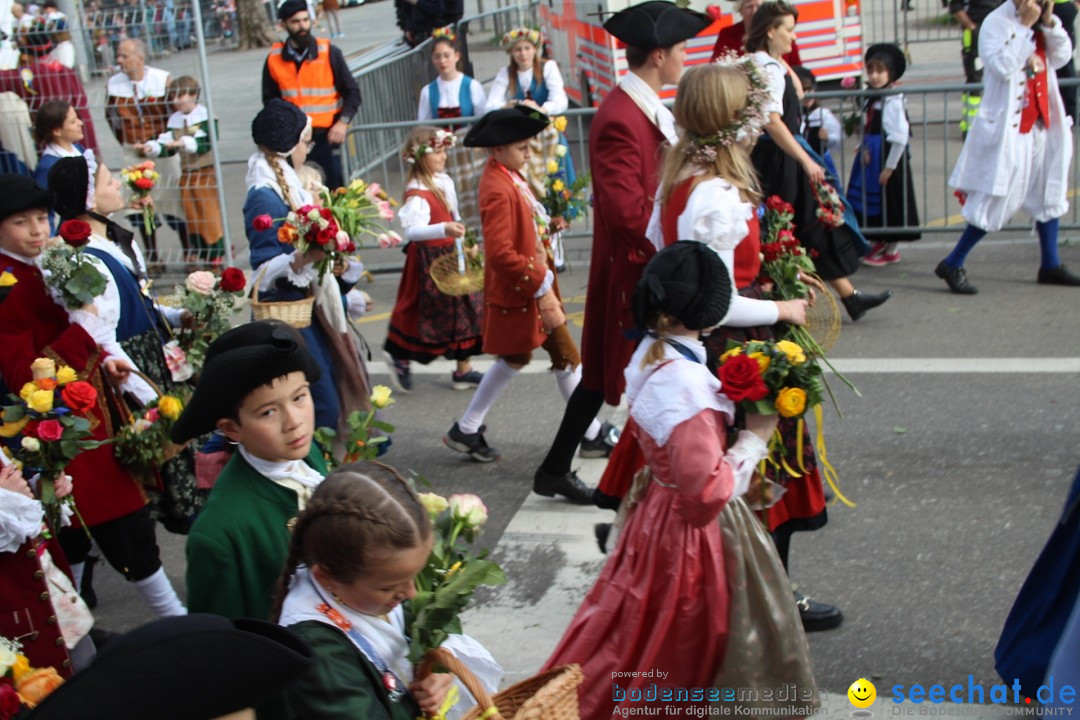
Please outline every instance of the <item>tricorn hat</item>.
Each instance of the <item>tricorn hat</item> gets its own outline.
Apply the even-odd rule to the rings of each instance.
[[[495,110],[484,115],[470,129],[463,142],[466,147],[494,147],[509,144],[533,137],[543,131],[549,125],[549,117],[540,111],[524,106],[518,106]]]
[[[703,13],[681,8],[676,3],[663,0],[648,0],[620,11],[604,22],[603,26],[609,33],[625,44],[644,50],[667,48],[693,37],[713,23],[713,19]]]
[[[705,244],[695,241],[684,240],[675,243],[658,252],[646,266],[634,294],[633,307],[635,323],[643,330],[658,312],[674,317],[690,330],[700,330],[716,326],[728,312],[732,298],[732,283],[728,270],[718,255]]]

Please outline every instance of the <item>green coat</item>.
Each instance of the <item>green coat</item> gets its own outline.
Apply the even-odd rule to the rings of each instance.
[[[303,621],[287,628],[308,643],[314,654],[314,662],[305,673],[287,686],[284,693],[290,713],[288,718],[307,720],[359,719],[368,720],[414,720],[422,715],[409,694],[396,701],[392,702],[383,684],[382,675],[343,632],[328,624],[316,621]]]
[[[246,617],[268,620],[275,587],[286,562],[290,540],[289,524],[299,513],[296,493],[270,480],[253,469],[237,452],[222,471],[204,507],[192,528],[186,544],[187,572],[187,605],[190,612],[218,614],[231,619]],[[327,471],[320,449],[314,443],[305,462],[322,474]]]

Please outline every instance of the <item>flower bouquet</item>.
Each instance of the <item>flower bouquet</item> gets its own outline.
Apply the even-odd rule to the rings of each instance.
[[[459,614],[464,610],[476,589],[481,585],[496,586],[506,583],[506,576],[497,563],[487,559],[487,549],[475,554],[471,548],[488,517],[487,508],[478,496],[470,494],[458,494],[445,498],[433,493],[420,493],[419,498],[431,517],[434,529],[434,544],[426,565],[416,577],[416,595],[411,601],[413,617],[409,658],[415,666],[428,651],[439,647],[450,634],[460,634],[462,630]]]
[[[566,185],[566,172],[559,164],[557,160],[551,159],[546,166],[547,176],[545,180],[546,193],[541,201],[551,218],[561,217],[568,222],[588,212],[589,202],[586,192],[590,182],[590,176],[586,174],[577,176],[573,183]],[[556,150],[556,156],[561,157],[566,153],[566,146],[559,144]]]
[[[372,388],[372,393],[369,398],[372,408],[367,411],[353,411],[347,416],[348,436],[343,440],[344,452],[341,462],[337,462],[332,455],[324,453],[324,457],[331,468],[345,464],[375,459],[379,455],[380,445],[389,442],[389,435],[382,434],[372,437],[372,428],[389,434],[395,430],[394,425],[375,419],[376,412],[387,407],[395,402],[390,388],[383,385],[377,385]],[[321,427],[316,430],[315,437],[320,446],[324,448],[332,447],[337,436],[337,432],[333,428]]]
[[[355,252],[356,246],[347,232],[340,228],[331,209],[312,205],[305,205],[295,211],[290,211],[286,217],[276,219],[266,214],[255,217],[253,221],[253,228],[257,231],[269,230],[276,221],[283,220],[277,231],[278,240],[284,244],[293,245],[301,255],[313,249],[324,251],[323,257],[314,264],[320,281],[333,268],[339,259]]]
[[[347,186],[338,188],[332,192],[323,189],[323,206],[330,209],[339,227],[345,231],[354,242],[359,242],[364,233],[375,237],[381,246],[385,247],[383,236],[390,240],[397,236],[397,245],[400,241],[400,237],[388,231],[386,224],[394,218],[393,207],[398,204],[376,183],[368,184],[358,178],[351,181]]]
[[[845,224],[844,216],[845,208],[838,192],[829,182],[814,183],[815,196],[819,207],[816,211],[816,216],[823,224],[830,228],[836,228]]]
[[[35,360],[31,367],[33,379],[23,385],[18,395],[9,395],[9,404],[2,407],[0,437],[11,438],[22,436],[15,456],[27,467],[40,472],[39,498],[43,504],[50,527],[59,530],[62,517],[61,503],[67,503],[74,510],[72,496],[58,501],[53,484],[71,461],[84,450],[94,449],[105,443],[91,439],[90,421],[85,417],[97,403],[98,395],[93,385],[79,379],[75,370],[67,366],[57,367],[53,360],[42,357]]]
[[[32,709],[42,702],[46,697],[64,682],[54,667],[34,668],[30,666],[28,658],[21,652],[22,646],[19,641],[0,637],[0,720],[13,720],[20,717],[24,708]]]
[[[47,248],[42,255],[41,266],[47,274],[50,291],[65,308],[74,310],[90,304],[106,290],[106,279],[92,261],[87,258],[82,249],[89,241],[92,231],[90,224],[79,220],[68,220],[61,224],[58,231],[64,243],[57,243]]]
[[[183,285],[177,285],[174,294],[179,306],[190,314],[191,322],[181,329],[177,338],[179,343],[195,373],[201,369],[209,344],[232,325],[232,317],[241,309],[237,302],[242,299],[246,281],[243,271],[234,267],[224,268],[220,278],[210,272],[199,271],[189,274]]]
[[[151,159],[137,165],[127,167],[121,170],[121,176],[124,183],[132,193],[133,198],[142,204],[144,230],[147,236],[152,235],[156,227],[156,221],[152,202],[146,200],[150,195],[160,177],[159,173],[155,169],[155,164]]]
[[[170,435],[173,426],[183,410],[183,403],[179,398],[169,395],[163,395],[150,403],[115,435],[116,455],[123,465],[138,474],[153,475],[158,467],[174,457],[181,448],[171,442]]]

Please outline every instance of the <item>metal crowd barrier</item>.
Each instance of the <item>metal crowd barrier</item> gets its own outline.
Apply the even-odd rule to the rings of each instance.
[[[839,119],[850,118],[849,123],[861,128],[866,120],[864,109],[867,98],[903,93],[906,97],[912,135],[909,147],[920,225],[880,229],[884,234],[914,232],[956,234],[964,227],[959,204],[947,182],[963,143],[959,125],[962,95],[977,86],[950,84],[943,85],[910,86],[890,91],[829,91],[811,95],[835,113]],[[352,175],[379,183],[393,193],[400,193],[404,188],[406,168],[399,154],[404,139],[413,127],[429,123],[411,121],[368,124],[349,128],[350,141],[383,148],[383,153],[361,165],[350,166]],[[570,109],[564,114],[568,120],[566,135],[578,173],[589,173],[588,130],[595,108]],[[841,186],[846,187],[858,154],[859,138],[845,135],[839,154],[833,157],[841,177]],[[563,238],[591,236],[592,229],[590,216],[584,220],[576,220]],[[1072,200],[1069,212],[1062,219],[1061,228],[1080,230],[1080,210]],[[1070,170],[1070,200],[1080,185],[1080,170],[1074,155]],[[1028,231],[1031,225],[1020,212],[1004,230]],[[478,176],[471,181],[458,179],[458,195],[475,188]],[[440,123],[460,127],[474,122],[477,118],[466,118]],[[1062,80],[1062,87],[1080,88],[1080,79]]]

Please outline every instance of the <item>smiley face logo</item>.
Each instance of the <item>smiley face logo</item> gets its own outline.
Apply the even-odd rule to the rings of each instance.
[[[848,690],[848,697],[851,704],[857,708],[864,709],[873,704],[876,698],[876,688],[872,683],[864,678],[860,678],[851,685]]]

